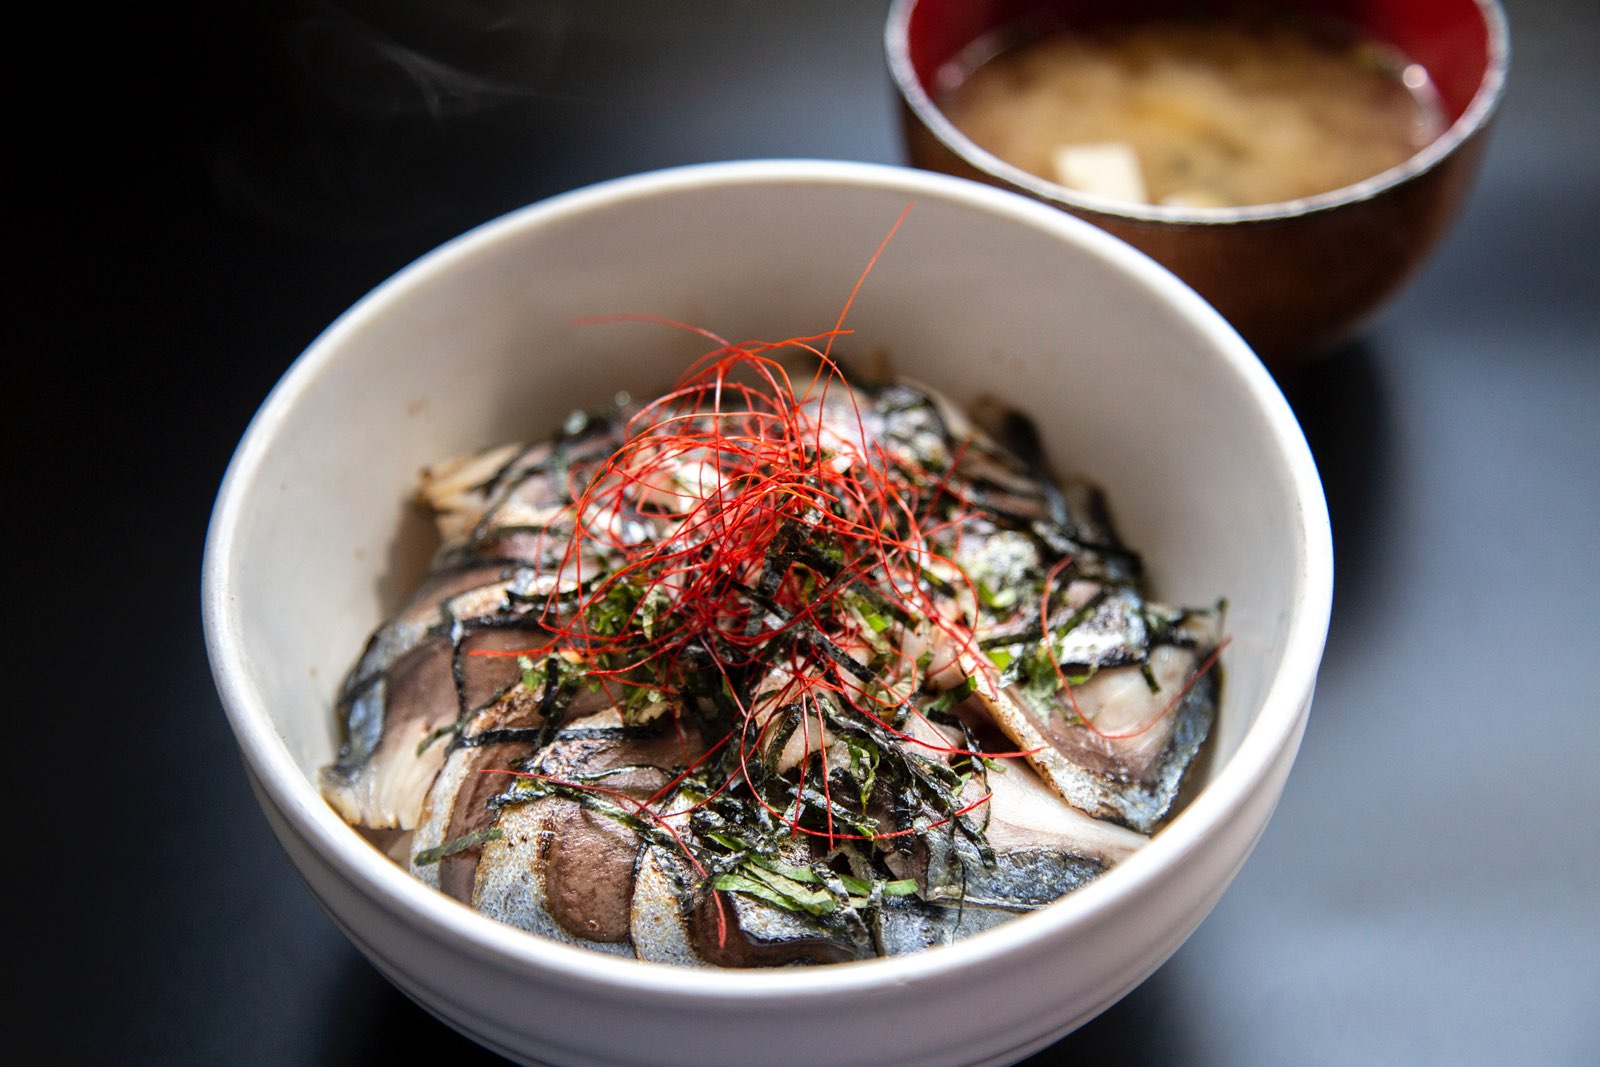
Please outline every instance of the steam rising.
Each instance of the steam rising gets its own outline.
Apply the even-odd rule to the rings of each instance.
[[[321,0],[289,6],[249,44],[260,69],[242,75],[237,119],[215,147],[213,176],[226,200],[275,226],[302,232],[372,233],[440,215],[448,205],[451,182],[461,180],[473,151],[509,151],[527,138],[498,135],[502,126],[536,135],[542,101],[553,97],[572,21],[570,3],[508,0]]]
[[[393,119],[423,115],[435,118],[462,116],[537,94],[553,72],[566,15],[565,5],[486,0],[463,4],[410,2],[379,11],[385,22],[325,3],[289,28],[289,54],[303,91],[349,114],[370,119]]]

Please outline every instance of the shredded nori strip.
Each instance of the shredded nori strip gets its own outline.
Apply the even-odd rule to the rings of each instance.
[[[417,866],[427,866],[438,863],[443,859],[502,837],[503,833],[498,826],[489,826],[446,842],[436,847],[418,852],[413,858],[412,863]]]

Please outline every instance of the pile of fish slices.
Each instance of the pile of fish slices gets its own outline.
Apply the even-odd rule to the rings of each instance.
[[[493,918],[546,937],[614,954],[698,967],[824,963],[911,952],[986,929],[1083,886],[1143,845],[1169,815],[1216,716],[1218,612],[1162,608],[1141,595],[1139,559],[1115,538],[1102,495],[1088,484],[1055,485],[1040,469],[1027,425],[1009,413],[977,423],[934,392],[898,382],[836,404],[839,433],[870,438],[924,470],[946,471],[964,505],[940,535],[955,613],[970,621],[974,641],[920,650],[932,669],[893,734],[830,719],[833,794],[860,794],[859,810],[920,831],[875,840],[793,833],[770,810],[705,756],[731,728],[705,693],[645,709],[619,706],[605,687],[575,685],[562,667],[509,654],[544,642],[541,609],[607,566],[599,550],[572,543],[570,490],[597,475],[625,438],[627,405],[572,417],[552,441],[492,449],[425,470],[419,496],[432,511],[442,543],[423,585],[373,636],[347,678],[336,706],[346,740],[320,781],[328,803],[422,881]],[[794,731],[768,738],[759,760],[768,785],[807,795]],[[1048,621],[1039,606],[1049,573],[1069,556]],[[1027,756],[973,758],[971,750]]]

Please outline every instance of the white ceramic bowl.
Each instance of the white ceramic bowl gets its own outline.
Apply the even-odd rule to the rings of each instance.
[[[1261,364],[1216,313],[1154,262],[1084,222],[1023,197],[945,176],[859,163],[754,162],[697,166],[629,178],[556,197],[490,223],[424,257],[353,307],[303,354],[264,403],[233,458],[211,522],[204,569],[204,617],[214,675],[259,800],[290,858],[327,912],[388,978],[451,1025],[513,1059],[552,1064],[970,1064],[1011,1062],[1085,1022],[1146,978],[1196,928],[1241,866],[1273,811],[1303,732],[1331,602],[1331,541],[1318,476],[1293,416]],[[995,930],[921,955],[807,969],[705,972],[634,962],[564,946],[498,924],[417,882],[369,846],[322,801],[312,781],[338,743],[330,701],[344,669],[423,563],[422,529],[402,519],[415,472],[427,461],[552,428],[572,408],[663,386],[706,345],[681,332],[642,324],[575,325],[575,316],[641,312],[696,323],[733,338],[777,339],[829,329],[873,249],[907,203],[915,204],[851,308],[849,349],[886,348],[897,370],[968,400],[985,391],[1034,414],[1058,471],[1087,474],[1108,485],[1124,537],[1145,553],[1157,593],[1174,602],[1230,601],[1224,702],[1205,789],[1150,845],[1077,894]]]

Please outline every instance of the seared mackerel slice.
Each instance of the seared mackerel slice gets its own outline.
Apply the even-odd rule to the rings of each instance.
[[[1219,691],[1212,657],[1218,642],[1216,613],[1174,610],[1147,600],[1141,589],[1142,561],[1117,537],[1103,493],[1091,485],[1076,481],[1061,485],[1016,454],[1034,452],[1037,435],[1017,413],[991,410],[990,419],[1023,443],[1016,451],[1002,448],[940,397],[902,385],[882,390],[875,403],[887,442],[911,463],[954,466],[956,489],[971,506],[933,542],[946,557],[927,568],[947,581],[952,614],[970,626],[974,641],[961,647],[936,632],[929,680],[935,689],[971,688],[959,711],[998,726],[1056,791],[1078,811],[1150,834],[1165,820],[1214,721]]]
[[[517,650],[540,642],[536,617],[547,596],[577,587],[573,572],[560,567],[572,533],[557,521],[574,485],[589,477],[616,447],[621,431],[620,416],[588,419],[553,442],[499,448],[437,465],[423,471],[418,497],[432,510],[442,543],[425,580],[398,614],[377,630],[344,681],[336,708],[345,735],[337,760],[321,772],[319,784],[325,797],[350,824],[375,829],[414,830],[421,817],[424,800],[444,763],[448,746],[426,743],[443,732],[452,732],[513,685],[520,674],[516,659],[472,655],[479,650]]]

